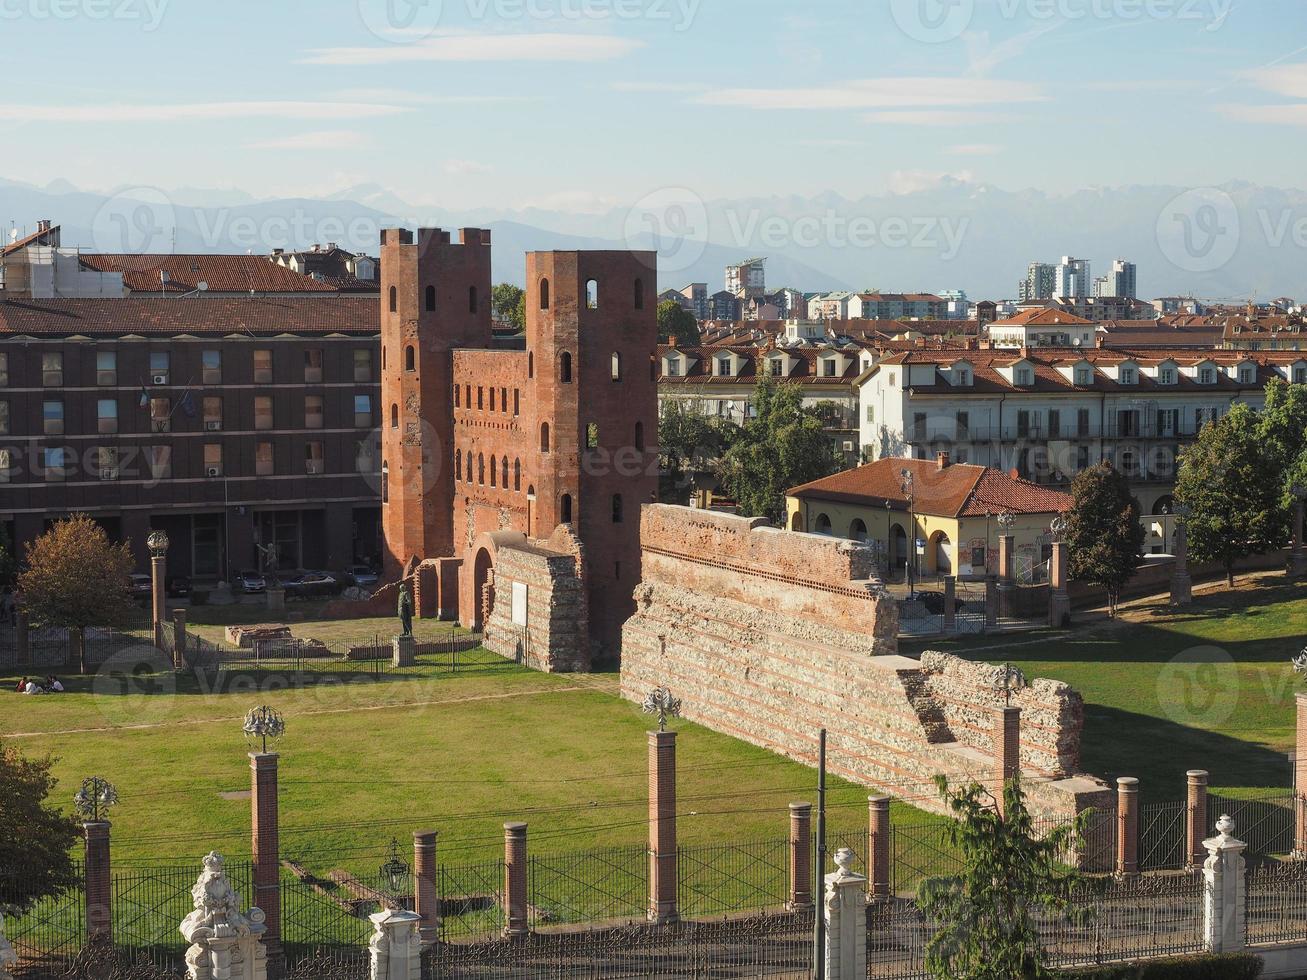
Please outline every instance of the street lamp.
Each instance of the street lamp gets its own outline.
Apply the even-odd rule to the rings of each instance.
[[[169,539],[165,531],[161,530],[152,530],[147,538],[147,545],[153,558],[161,558],[165,556],[169,545]]]
[[[995,690],[1004,696],[1006,705],[1010,707],[1012,694],[1023,689],[1027,686],[1026,679],[1022,671],[1009,664],[1004,664],[999,675],[997,675],[995,682]]]
[[[243,723],[243,730],[250,746],[260,745],[263,754],[267,754],[269,738],[275,742],[285,734],[285,722],[276,710],[268,706],[260,706],[249,710]]]
[[[909,554],[906,560],[906,568],[910,597],[914,594],[917,550],[917,534],[913,504],[914,478],[913,473],[905,467],[900,470],[900,484],[903,495],[907,502],[909,523]]]
[[[392,837],[388,847],[388,858],[379,868],[380,880],[386,890],[385,894],[391,907],[400,907],[403,899],[410,894],[411,884],[411,867],[400,858],[398,839]]]
[[[1057,515],[1050,524],[1049,529],[1051,537],[1054,542],[1062,541],[1067,529],[1069,523],[1067,519],[1064,515]]]
[[[115,787],[105,779],[97,776],[86,778],[74,798],[74,805],[79,815],[87,822],[99,822],[105,818],[109,809],[120,801]]]
[[[680,698],[675,698],[667,687],[657,687],[648,693],[642,703],[642,709],[645,714],[658,715],[659,731],[666,731],[666,725],[668,717],[679,717],[682,702]]]

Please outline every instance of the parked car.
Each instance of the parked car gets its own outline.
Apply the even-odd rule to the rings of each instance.
[[[372,589],[376,587],[379,581],[379,575],[367,565],[358,564],[350,566],[347,570],[347,575],[352,584],[361,588]]]
[[[253,594],[265,592],[267,585],[264,575],[253,570],[243,570],[238,577],[238,586],[245,594]]]
[[[151,597],[153,589],[151,575],[143,573],[132,573],[129,577],[129,592],[132,597],[148,601]]]
[[[184,575],[174,575],[169,577],[166,588],[168,596],[176,598],[183,597],[189,597],[191,593],[191,581],[189,577]]]
[[[340,585],[335,576],[328,572],[317,570],[308,570],[299,576],[297,590],[299,594],[307,597],[312,596],[329,596],[337,594],[340,590]]]

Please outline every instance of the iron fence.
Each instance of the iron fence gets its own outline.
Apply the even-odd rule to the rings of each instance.
[[[685,846],[677,848],[678,906],[683,915],[692,916],[749,913],[783,906],[789,897],[789,841],[788,837],[733,844]]]
[[[1143,804],[1140,808],[1139,819],[1139,871],[1177,870],[1183,869],[1187,862],[1186,845],[1188,806],[1185,802]]]
[[[30,884],[22,869],[10,868],[0,871],[0,912],[4,912],[7,937],[13,945],[22,963],[33,968],[46,964],[64,963],[76,956],[86,943],[85,898],[80,882],[84,881],[84,871],[79,863],[74,865],[74,872],[79,884],[39,901],[19,915],[14,910],[20,896],[26,893]]]
[[[477,937],[498,935],[504,927],[504,861],[497,860],[451,865],[441,865],[438,872],[438,885],[441,937],[448,940],[463,937]]]
[[[921,881],[925,879],[959,874],[963,868],[963,854],[950,842],[947,824],[943,820],[936,822],[912,824],[895,823],[891,825],[890,834],[891,890],[896,895],[914,894]]]
[[[381,907],[375,882],[361,882],[351,878],[345,883],[334,877],[323,880],[284,872],[281,877],[281,936],[288,966],[327,958],[337,962],[364,955],[373,930],[369,917]]]
[[[646,911],[649,892],[649,859],[646,847],[625,847],[549,856],[531,856],[528,860],[528,910],[532,928],[554,924],[598,922],[642,918]]]
[[[307,638],[295,638],[259,641],[251,648],[226,647],[192,633],[188,634],[184,657],[189,667],[220,675],[287,674],[329,677],[379,677],[383,675],[408,675],[432,670],[456,673],[497,670],[511,665],[512,661],[481,649],[481,633],[452,633],[449,639],[426,640],[415,643],[415,664],[410,667],[394,666],[392,644],[379,636],[358,640],[336,640],[325,642]]]
[[[1221,815],[1228,815],[1234,820],[1238,837],[1247,844],[1246,854],[1255,858],[1289,855],[1294,849],[1294,823],[1295,801],[1292,794],[1255,799],[1237,799],[1210,793],[1207,804],[1207,812],[1211,821]]]
[[[1247,941],[1251,946],[1284,942],[1307,942],[1307,863],[1295,861],[1284,863],[1268,863],[1248,869],[1245,884]]]

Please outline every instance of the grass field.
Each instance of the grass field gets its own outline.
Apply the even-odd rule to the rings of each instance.
[[[1213,786],[1236,796],[1257,795],[1262,789],[1290,787],[1293,778],[1287,753],[1293,749],[1295,717],[1294,694],[1300,687],[1289,661],[1307,642],[1307,586],[1286,583],[1283,576],[1269,575],[1242,582],[1235,592],[1221,588],[1200,593],[1191,607],[1177,612],[1160,603],[1138,603],[1126,608],[1120,621],[1079,632],[969,637],[957,642],[926,641],[904,646],[904,653],[936,648],[974,659],[1015,664],[1029,676],[1063,680],[1082,693],[1087,703],[1082,758],[1084,769],[1112,780],[1121,775],[1138,776],[1145,800],[1183,799],[1186,769],[1209,769]]]

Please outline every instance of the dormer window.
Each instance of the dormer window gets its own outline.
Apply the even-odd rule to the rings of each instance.
[[[783,361],[779,358],[771,358],[769,361],[769,373],[771,377],[779,377],[783,376]]]
[[[1240,384],[1253,384],[1256,380],[1256,368],[1252,365],[1241,365],[1238,374]]]
[[[1078,366],[1074,372],[1074,384],[1081,387],[1086,387],[1091,385],[1093,380],[1093,373],[1091,368],[1084,366]]]
[[[733,375],[732,364],[731,358],[724,357],[717,360],[717,375],[723,377],[729,377]]]
[[[1018,367],[1015,372],[1015,384],[1019,386],[1029,386],[1033,384],[1034,378],[1034,373],[1032,368],[1028,367]]]
[[[1159,370],[1159,383],[1163,385],[1174,385],[1177,381],[1177,377],[1176,370],[1171,367],[1164,367]]]
[[[669,377],[679,377],[681,373],[680,359],[676,357],[668,357],[666,360],[666,375]]]
[[[822,373],[823,377],[832,378],[837,376],[837,363],[835,358],[824,358],[822,361]]]
[[[1208,366],[1200,369],[1199,374],[1199,383],[1206,385],[1216,384],[1216,370],[1212,367]]]
[[[972,383],[972,378],[971,369],[964,367],[958,367],[954,369],[955,384],[959,386],[970,386]]]
[[[1126,367],[1122,366],[1119,371],[1119,380],[1122,385],[1133,385],[1137,383],[1137,375],[1135,367]]]
[[[1292,371],[1292,382],[1300,384],[1307,383],[1307,367],[1301,366],[1295,366]]]

